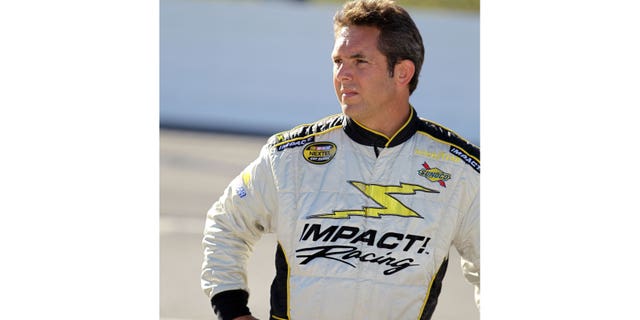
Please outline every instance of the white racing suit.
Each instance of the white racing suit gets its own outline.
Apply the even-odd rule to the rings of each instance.
[[[391,139],[364,127],[342,114],[337,115],[272,136],[259,155],[228,187],[208,212],[203,241],[204,257],[201,284],[221,320],[249,313],[246,305],[248,294],[246,263],[254,243],[266,232],[277,234],[276,273],[271,289],[271,319],[431,319],[447,267],[449,250],[452,245],[461,253],[463,274],[476,288],[476,300],[479,295],[480,262],[479,239],[479,149],[446,128],[419,118],[412,108],[411,118]]]

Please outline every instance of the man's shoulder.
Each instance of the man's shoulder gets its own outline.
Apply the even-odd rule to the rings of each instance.
[[[280,132],[275,134],[270,137],[267,144],[279,151],[286,149],[304,145],[315,140],[316,136],[320,135],[339,128],[343,127],[345,120],[342,114],[336,114],[324,118],[312,123],[302,124],[295,127],[289,130]]]
[[[447,128],[442,125],[426,119],[420,118],[419,124],[417,130],[420,133],[445,144],[450,145],[452,153],[464,153],[474,158],[478,161],[480,160],[480,148],[458,134],[452,130]]]

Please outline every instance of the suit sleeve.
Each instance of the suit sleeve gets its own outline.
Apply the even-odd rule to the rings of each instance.
[[[459,230],[454,240],[454,245],[461,257],[461,266],[463,274],[467,281],[473,285],[475,290],[475,301],[477,306],[480,307],[480,204],[480,194],[478,186],[470,206],[465,215],[463,215]]]
[[[224,298],[232,296],[242,296],[243,291],[248,293],[247,270],[247,262],[254,245],[265,232],[272,232],[272,221],[273,213],[277,211],[276,204],[276,188],[271,165],[269,148],[266,144],[262,149],[258,158],[250,164],[236,177],[230,183],[221,196],[213,205],[207,213],[202,244],[204,255],[201,277],[201,286],[206,295],[211,299],[214,309],[220,318],[228,318],[222,315],[229,306],[225,301],[237,301],[238,299]],[[246,310],[246,299],[240,299]],[[229,309],[239,309],[233,306]]]

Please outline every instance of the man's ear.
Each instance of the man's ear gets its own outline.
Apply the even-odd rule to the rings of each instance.
[[[397,82],[401,85],[408,85],[415,73],[415,66],[413,62],[408,59],[399,61],[394,68],[394,75]]]

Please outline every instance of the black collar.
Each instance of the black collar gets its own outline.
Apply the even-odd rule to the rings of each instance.
[[[348,117],[344,116],[345,120],[345,124],[343,128],[345,132],[351,139],[360,144],[380,148],[393,147],[401,144],[413,136],[416,132],[420,122],[421,121],[417,115],[415,110],[411,106],[411,115],[403,127],[392,137],[388,138],[382,134],[367,128]]]

